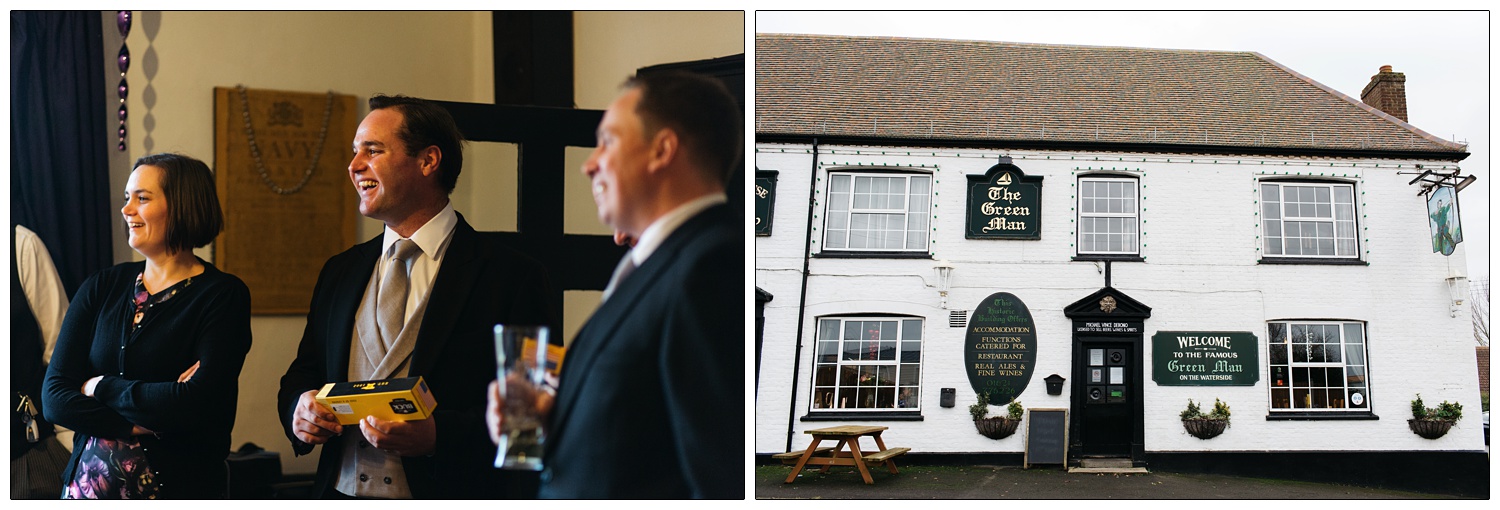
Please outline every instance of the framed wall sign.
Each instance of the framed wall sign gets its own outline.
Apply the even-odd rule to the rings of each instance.
[[[1032,240],[1039,239],[1042,216],[1041,197],[1043,176],[1027,176],[1008,158],[1001,158],[1001,162],[987,170],[984,175],[969,175],[966,214],[966,239],[1011,239]]]
[[[225,230],[215,239],[215,266],[242,279],[251,289],[252,315],[306,314],[318,273],[327,259],[356,243],[357,197],[348,176],[349,148],[357,125],[356,98],[349,95],[216,87],[214,91],[215,111],[215,177],[218,195],[225,217]]]
[[[964,362],[972,386],[977,393],[989,393],[989,403],[1003,406],[1025,390],[1029,384],[1036,359],[1037,339],[1034,320],[1024,302],[1011,293],[992,293],[974,308],[965,337]]]
[[[778,172],[756,170],[754,185],[755,207],[755,236],[769,236],[771,232],[775,198],[776,186]]]
[[[1259,351],[1257,336],[1247,332],[1181,331],[1161,331],[1152,336],[1152,379],[1160,386],[1252,386],[1259,381]]]

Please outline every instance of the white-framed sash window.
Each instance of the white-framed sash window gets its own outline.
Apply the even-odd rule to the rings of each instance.
[[[1263,182],[1261,186],[1261,212],[1263,228],[1263,254],[1270,257],[1309,258],[1359,258],[1354,185],[1345,183],[1299,182]]]
[[[811,411],[882,410],[920,411],[920,377],[924,320],[917,317],[825,317],[819,319],[814,362]]]
[[[1077,248],[1077,255],[1136,255],[1140,253],[1138,179],[1127,177],[1092,176],[1079,178]]]
[[[907,251],[924,252],[928,250],[932,201],[932,175],[926,174],[830,172],[829,177],[824,242],[823,249],[857,251]]]

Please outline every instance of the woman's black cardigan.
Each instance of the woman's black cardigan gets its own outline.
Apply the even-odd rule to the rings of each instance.
[[[196,499],[224,497],[227,490],[225,459],[229,452],[236,411],[239,375],[251,343],[249,288],[239,279],[204,262],[205,270],[176,295],[150,309],[139,330],[129,330],[135,307],[132,298],[136,276],[144,270],[144,261],[111,266],[86,280],[70,302],[44,382],[45,415],[50,421],[76,431],[73,454],[66,469],[65,483],[71,480],[88,436],[117,439],[129,437],[134,424],[156,432],[156,436],[138,436],[161,488],[161,497],[169,499]],[[81,388],[89,378],[102,375],[92,398],[82,394]],[[189,382],[178,383],[176,378],[196,362],[202,363]]]

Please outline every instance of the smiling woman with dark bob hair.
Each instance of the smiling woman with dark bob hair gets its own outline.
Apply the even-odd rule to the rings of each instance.
[[[138,159],[123,193],[122,217],[131,245],[145,260],[116,265],[88,278],[77,291],[65,317],[45,380],[44,411],[48,420],[76,431],[73,452],[65,470],[63,499],[207,499],[227,496],[225,464],[237,405],[238,377],[251,343],[249,289],[240,279],[193,255],[192,249],[209,244],[222,229],[223,221],[211,170],[201,161],[179,154],[154,154]]]

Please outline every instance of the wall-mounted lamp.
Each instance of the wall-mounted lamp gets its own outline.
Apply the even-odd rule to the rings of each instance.
[[[947,297],[950,286],[952,274],[954,268],[948,260],[944,259],[939,261],[934,265],[934,269],[937,279],[937,286],[941,299],[941,308],[946,309]]]
[[[1445,280],[1447,284],[1452,304],[1450,308],[1450,317],[1456,317],[1458,312],[1464,304],[1467,292],[1466,283],[1467,279],[1460,269],[1456,268],[1451,268],[1449,274]]]

